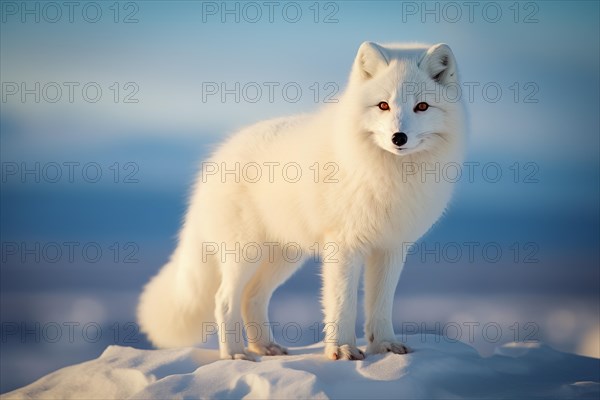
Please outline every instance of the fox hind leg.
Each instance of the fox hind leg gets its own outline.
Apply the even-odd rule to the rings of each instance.
[[[302,261],[294,262],[290,262],[284,259],[283,255],[274,255],[268,260],[264,260],[256,272],[246,285],[243,295],[242,306],[242,314],[247,328],[248,344],[249,350],[262,355],[278,355],[287,354],[287,349],[274,342],[273,336],[269,322],[268,313],[268,308],[271,297],[276,288],[284,282],[302,265]]]
[[[221,264],[221,283],[215,297],[215,316],[219,334],[219,345],[221,358],[228,359],[242,359],[255,361],[255,357],[244,349],[244,340],[242,331],[243,325],[241,308],[243,289],[257,271],[259,264],[255,263],[226,261]]]

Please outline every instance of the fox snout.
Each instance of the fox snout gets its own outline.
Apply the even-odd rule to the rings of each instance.
[[[399,148],[400,148],[405,145],[408,141],[408,139],[407,135],[403,132],[397,132],[392,135],[392,136],[391,140],[393,144]]]

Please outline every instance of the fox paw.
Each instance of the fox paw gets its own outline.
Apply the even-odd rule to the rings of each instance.
[[[365,357],[365,353],[355,346],[346,344],[339,346],[334,345],[330,346],[326,346],[325,351],[326,357],[332,360],[363,360]]]
[[[367,347],[367,353],[372,354],[376,354],[390,352],[397,354],[406,354],[412,351],[408,347],[403,344],[399,342],[389,341],[382,341],[380,342],[376,342],[370,343]]]
[[[254,352],[261,355],[271,356],[284,355],[288,355],[288,349],[276,343],[272,342],[268,344],[262,344],[254,343],[249,345],[249,348]]]
[[[231,360],[239,360],[254,361],[258,361],[257,355],[253,353],[248,351],[244,351],[243,353],[236,353],[221,357],[222,359]]]

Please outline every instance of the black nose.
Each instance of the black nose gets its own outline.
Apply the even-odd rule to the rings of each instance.
[[[402,132],[397,132],[393,134],[392,139],[393,144],[397,146],[398,147],[400,147],[406,144],[408,140],[408,138],[406,134]]]

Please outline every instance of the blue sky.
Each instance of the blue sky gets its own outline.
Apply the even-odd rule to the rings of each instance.
[[[298,3],[303,16],[295,23],[286,22],[285,16],[296,9],[283,2],[273,9],[273,24],[268,20],[268,8],[260,6],[262,17],[256,23],[246,22],[253,15],[244,3],[144,1],[135,3],[137,8],[121,6],[119,20],[132,13],[137,23],[114,23],[114,12],[107,3],[100,3],[103,17],[96,23],[85,22],[83,10],[74,9],[74,23],[69,23],[66,8],[59,22],[47,23],[41,10],[41,23],[31,23],[34,16],[26,15],[27,24],[19,21],[20,15],[5,15],[6,22],[2,24],[2,80],[19,82],[100,82],[106,93],[113,82],[134,82],[139,86],[138,104],[113,104],[107,92],[100,103],[91,105],[80,99],[72,104],[22,104],[9,101],[3,104],[6,114],[16,108],[28,116],[38,111],[47,122],[48,113],[61,124],[60,116],[72,123],[79,117],[87,128],[91,119],[103,136],[135,130],[142,131],[155,130],[164,135],[190,134],[199,135],[220,134],[262,118],[311,110],[317,107],[307,92],[298,103],[260,101],[254,104],[228,102],[227,107],[216,101],[201,102],[202,82],[301,82],[306,93],[310,82],[335,82],[342,91],[358,45],[365,40],[388,42],[398,41],[447,42],[452,46],[460,65],[463,81],[477,83],[470,111],[473,118],[473,144],[477,149],[491,151],[498,145],[512,152],[531,154],[530,147],[541,146],[538,156],[553,155],[577,160],[593,158],[598,138],[585,132],[598,129],[597,120],[591,118],[597,99],[599,42],[597,25],[598,5],[594,2],[495,3],[483,1],[470,12],[466,6],[450,7],[446,3],[392,2],[324,2],[319,7],[319,23],[315,23],[315,6],[309,2]],[[483,86],[491,82],[500,84],[503,97],[496,103],[486,102]],[[225,14],[226,23],[221,23],[222,8],[234,9],[237,3],[240,22],[235,22],[236,14]],[[516,81],[519,87],[520,102],[514,103],[515,88],[510,89]],[[565,128],[571,131],[568,149],[563,145]],[[534,91],[535,104],[521,102]],[[322,23],[331,12],[337,23]],[[501,13],[498,22],[493,22],[498,9]],[[216,15],[206,15],[206,10],[216,11]],[[529,82],[538,86],[524,87]]]

